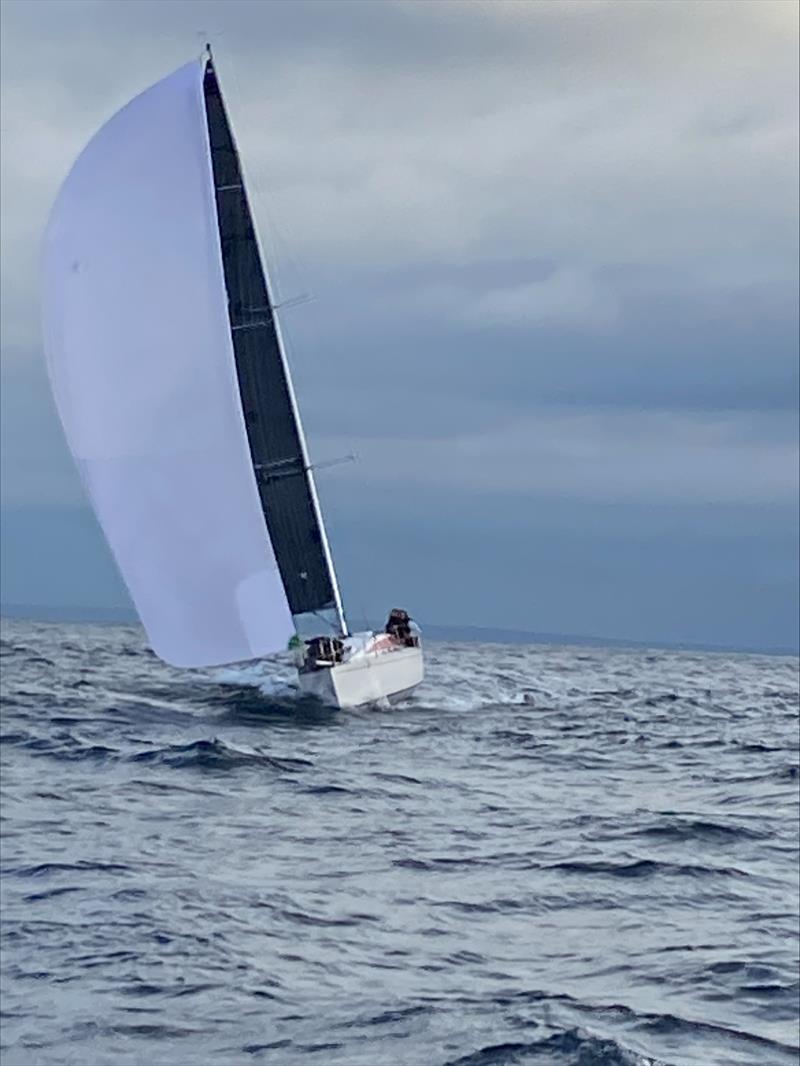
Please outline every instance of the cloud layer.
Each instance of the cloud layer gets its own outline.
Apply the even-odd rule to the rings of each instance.
[[[758,534],[743,541],[730,580],[752,568],[797,497],[797,5],[777,0],[641,3],[477,2],[397,3],[101,0],[6,0],[2,14],[3,498],[10,507],[63,505],[81,498],[49,403],[39,361],[37,253],[47,211],[67,168],[99,124],[130,97],[199,50],[202,30],[211,38],[249,177],[255,210],[280,300],[311,291],[317,300],[283,313],[313,454],[323,460],[353,449],[362,461],[325,477],[323,491],[335,513],[359,509],[357,484],[391,510],[384,488],[423,529],[443,521],[430,503],[436,492],[457,494],[465,516],[486,507],[512,520],[523,498],[592,515],[601,506],[623,507],[740,507],[761,515]],[[673,557],[659,551],[659,564],[678,572],[684,561],[678,546]],[[795,596],[788,570],[772,605]],[[356,537],[344,520],[339,540]]]

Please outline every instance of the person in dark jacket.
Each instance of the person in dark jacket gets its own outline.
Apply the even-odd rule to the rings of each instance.
[[[411,630],[411,621],[410,617],[406,611],[401,609],[392,609],[385,627],[385,632],[393,637],[407,646],[415,646],[417,642]]]

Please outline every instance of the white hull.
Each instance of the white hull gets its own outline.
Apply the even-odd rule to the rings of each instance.
[[[315,697],[327,705],[342,708],[351,708],[398,699],[409,692],[423,680],[424,668],[421,647],[408,647],[394,650],[356,655],[348,661],[310,671],[298,671],[298,681],[301,691]]]

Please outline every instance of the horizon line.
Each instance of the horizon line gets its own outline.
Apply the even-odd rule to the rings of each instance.
[[[682,651],[697,651],[722,654],[730,653],[796,657],[800,656],[800,645],[771,645],[762,647],[750,645],[715,644],[711,642],[653,640],[581,634],[526,630],[487,625],[444,623],[431,623],[422,626],[423,635],[427,632],[433,640],[450,640],[477,643],[522,644],[535,644],[555,646],[578,646],[604,648],[628,648]],[[109,607],[72,605],[0,603],[0,618],[12,621],[36,621],[48,623],[99,624],[141,624],[134,608],[120,605]],[[446,636],[448,632],[460,637]]]

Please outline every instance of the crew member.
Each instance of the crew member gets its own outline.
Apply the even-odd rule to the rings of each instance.
[[[384,631],[406,646],[412,647],[417,645],[417,639],[412,632],[410,617],[406,611],[401,609],[392,609]]]

